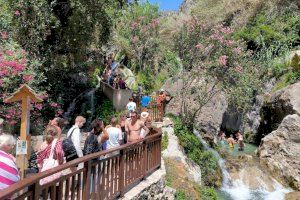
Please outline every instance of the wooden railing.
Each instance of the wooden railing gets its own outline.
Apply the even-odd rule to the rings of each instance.
[[[91,199],[115,199],[121,196],[136,184],[151,173],[160,167],[161,163],[161,131],[155,130],[154,134],[149,136],[142,140],[136,142],[123,145],[117,148],[96,153],[85,156],[59,166],[47,171],[36,174],[21,181],[0,192],[0,199],[29,199],[27,200],[49,199],[53,200],[58,199],[78,199],[86,200]],[[40,185],[40,180],[58,172],[65,173],[61,177],[51,182],[44,185]],[[75,167],[81,164],[85,166],[80,169]]]

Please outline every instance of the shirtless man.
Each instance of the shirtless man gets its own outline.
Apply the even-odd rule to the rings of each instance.
[[[149,130],[141,120],[138,120],[137,112],[135,111],[134,111],[130,113],[130,118],[127,122],[126,120],[125,129],[125,130],[127,133],[128,139],[127,137],[128,142],[133,142],[142,139],[142,138],[140,135],[142,129],[146,130],[145,131],[145,137],[149,132]]]
[[[229,138],[228,137],[227,141],[229,145],[230,149],[234,149],[234,145],[235,141],[232,134],[231,134]]]
[[[238,150],[240,151],[244,151],[244,143],[242,134],[238,131],[235,135],[236,135],[238,146]]]

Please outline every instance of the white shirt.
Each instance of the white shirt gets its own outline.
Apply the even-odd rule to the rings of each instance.
[[[73,143],[77,153],[78,157],[82,157],[83,155],[83,154],[80,143],[81,139],[81,133],[79,127],[77,125],[73,125],[71,129],[68,131],[67,136],[68,138],[72,131],[73,131],[71,139]],[[74,131],[72,130],[75,129]]]
[[[119,141],[122,140],[122,134],[121,129],[114,127],[109,127],[107,130],[109,136],[109,140],[107,142],[107,149],[109,149],[120,146]]]
[[[136,103],[134,102],[129,102],[126,107],[128,111],[135,111],[136,109]]]

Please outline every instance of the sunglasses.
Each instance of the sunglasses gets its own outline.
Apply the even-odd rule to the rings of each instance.
[[[136,116],[135,114],[134,116],[130,116],[130,118],[135,118]]]

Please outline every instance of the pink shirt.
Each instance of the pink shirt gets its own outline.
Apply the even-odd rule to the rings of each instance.
[[[19,173],[18,169],[14,160],[12,156],[1,150],[0,151],[0,190],[4,189],[17,182],[20,180]]]

